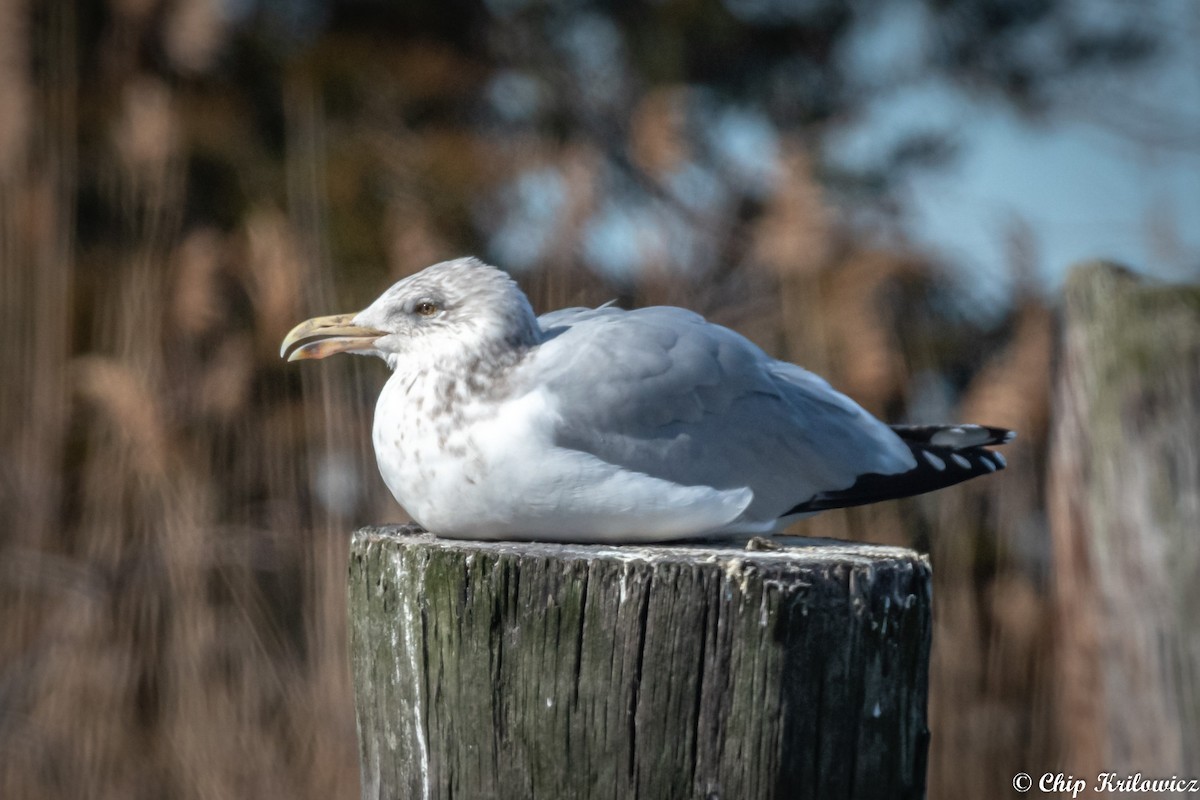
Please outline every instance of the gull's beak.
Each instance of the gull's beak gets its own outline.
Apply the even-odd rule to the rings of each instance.
[[[301,323],[292,329],[283,340],[279,356],[284,357],[292,346],[303,340],[313,338],[318,339],[296,347],[287,357],[288,361],[307,359],[321,359],[337,353],[371,350],[376,340],[388,334],[386,332],[353,324],[354,313],[313,318]]]

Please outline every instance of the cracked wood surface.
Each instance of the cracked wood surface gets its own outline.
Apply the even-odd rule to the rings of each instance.
[[[351,645],[365,798],[646,798],[918,798],[924,794],[931,574],[927,560],[906,549],[776,536],[780,550],[747,550],[740,542],[661,546],[621,546],[446,541],[402,526],[359,530],[354,536],[350,564]]]

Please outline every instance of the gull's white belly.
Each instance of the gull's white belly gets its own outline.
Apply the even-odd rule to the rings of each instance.
[[[586,453],[555,446],[552,433],[558,416],[551,399],[538,390],[501,403],[459,402],[454,415],[428,413],[435,401],[431,394],[418,404],[412,395],[421,391],[420,380],[396,374],[386,383],[376,408],[373,437],[380,472],[392,493],[413,519],[432,532],[446,537],[483,539],[524,538],[564,541],[630,541],[681,538],[733,530],[766,531],[768,526],[748,525],[738,519],[754,497],[750,488],[719,490],[704,486],[685,486],[615,466]]]

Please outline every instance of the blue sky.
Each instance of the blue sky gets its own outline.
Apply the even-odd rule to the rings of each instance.
[[[1023,119],[1001,104],[967,96],[945,84],[926,83],[909,86],[876,104],[847,135],[838,150],[850,162],[876,152],[896,131],[911,128],[946,128],[957,134],[962,150],[947,167],[915,174],[903,185],[902,206],[912,240],[971,277],[985,295],[1008,290],[1011,232],[1019,223],[1029,232],[1036,274],[1045,290],[1057,289],[1071,264],[1096,256],[1119,260],[1145,273],[1168,280],[1196,280],[1200,275],[1200,47],[1200,7],[1185,0],[1171,0],[1157,22],[1168,48],[1156,62],[1135,72],[1091,81],[1065,100],[1051,118],[1040,123]],[[901,70],[920,39],[906,18],[885,18],[863,44],[869,59]]]
[[[1018,220],[1032,233],[1036,270],[1048,289],[1056,287],[1071,264],[1092,257],[1110,257],[1163,279],[1195,278],[1200,267],[1200,149],[1186,150],[1142,144],[1083,121],[1041,126],[1022,121],[1006,110],[979,106],[961,98],[957,101],[944,100],[947,113],[960,115],[964,148],[959,158],[947,168],[916,175],[907,182],[903,197],[912,238],[987,281],[1006,281],[1010,232]],[[1162,234],[1178,236],[1178,247],[1172,248]],[[907,111],[919,114],[923,105],[914,102]]]
[[[1011,293],[1015,240],[1023,241],[1020,258],[1028,263],[1037,288],[1053,294],[1071,265],[1092,258],[1111,258],[1160,279],[1200,280],[1200,46],[1200,4],[1192,0],[1066,0],[1060,11],[1099,29],[1124,31],[1131,21],[1150,27],[1163,46],[1157,57],[1139,69],[1081,75],[1061,86],[1044,119],[1026,119],[1001,100],[966,92],[927,66],[932,44],[922,3],[879,3],[839,54],[849,74],[862,76],[877,99],[825,141],[824,157],[845,167],[870,169],[910,133],[947,133],[959,148],[945,165],[912,171],[899,186],[900,230],[907,241],[947,266],[976,298],[999,305]],[[742,192],[766,191],[779,160],[778,133],[761,110],[718,103],[699,92],[699,116],[718,164],[690,160],[666,180],[669,193],[702,217],[719,218],[724,212],[721,181],[733,179]],[[691,268],[704,267],[705,233],[636,186],[623,187],[619,170],[606,177],[607,200],[585,227],[584,260],[602,272],[619,277],[633,273],[665,252]],[[553,167],[523,176],[505,193],[498,218],[493,205],[483,209],[493,231],[488,254],[517,271],[539,261],[560,225],[567,185]],[[620,44],[612,22],[590,13],[573,28],[571,51],[584,66],[583,90],[620,84],[620,74],[593,75],[597,66],[621,63],[611,50]],[[539,89],[536,78],[506,71],[498,76],[489,95],[502,117],[536,117]]]

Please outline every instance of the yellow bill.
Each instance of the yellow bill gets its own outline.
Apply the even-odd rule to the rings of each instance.
[[[313,318],[299,324],[288,333],[281,345],[280,355],[290,361],[309,359],[321,359],[338,353],[370,350],[376,341],[387,333],[382,331],[353,324],[354,312]],[[315,339],[297,347],[287,356],[290,347],[308,339]]]

